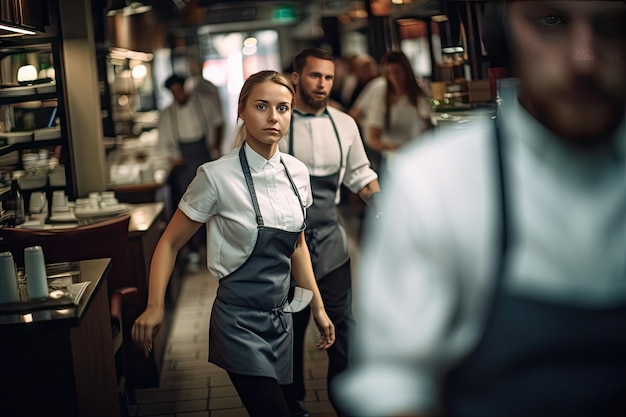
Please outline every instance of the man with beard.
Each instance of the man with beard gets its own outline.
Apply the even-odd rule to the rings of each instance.
[[[309,249],[314,271],[326,310],[335,327],[336,337],[334,345],[327,350],[329,359],[327,381],[330,394],[333,377],[347,368],[349,348],[348,342],[354,323],[351,305],[352,299],[351,272],[347,236],[339,221],[336,205],[340,197],[339,188],[342,183],[348,190],[358,194],[366,203],[372,203],[379,188],[376,172],[371,169],[358,128],[353,118],[337,109],[327,106],[335,72],[333,55],[323,49],[309,48],[298,54],[294,60],[292,79],[296,89],[296,103],[289,132],[280,144],[281,151],[292,154],[307,165],[311,178],[313,204],[307,211],[305,236]],[[309,415],[303,404],[305,393],[303,356],[305,332],[311,314],[308,308],[294,315],[294,382],[287,388],[287,396],[291,399],[291,416],[304,417]],[[334,403],[332,395],[329,400]]]
[[[484,5],[485,26],[502,28],[494,39],[507,41],[502,47],[518,88],[504,95],[495,121],[489,119],[438,134],[436,140],[407,147],[385,181],[384,217],[367,228],[358,268],[357,327],[355,334],[356,363],[335,381],[346,409],[358,416],[440,415],[448,417],[483,416],[617,417],[626,415],[626,170],[625,158],[626,46],[626,7],[623,1],[559,1],[494,1]],[[495,45],[487,43],[491,57]]]

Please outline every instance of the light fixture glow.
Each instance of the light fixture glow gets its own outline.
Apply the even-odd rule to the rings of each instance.
[[[22,82],[35,81],[38,77],[38,71],[34,65],[24,65],[19,68],[17,74],[17,81]]]
[[[249,47],[256,46],[257,44],[257,39],[253,37],[249,37],[244,40],[243,44],[245,47]]]
[[[137,80],[142,79],[147,75],[147,70],[146,66],[142,64],[137,64],[139,65],[134,66],[131,71],[132,78]]]
[[[248,56],[256,54],[257,50],[257,46],[244,46],[242,49],[242,54]]]
[[[0,29],[9,31],[22,34],[32,35],[36,35],[36,32],[30,30],[19,28],[14,27],[1,24],[0,25]]]

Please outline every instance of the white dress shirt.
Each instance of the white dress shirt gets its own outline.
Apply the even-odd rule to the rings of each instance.
[[[416,105],[411,104],[407,95],[400,96],[397,101],[391,104],[390,113],[390,122],[388,127],[385,126],[385,114],[386,110],[385,95],[384,95],[373,102],[368,112],[368,123],[370,128],[374,127],[381,130],[381,141],[385,144],[402,146],[414,139],[418,138],[419,134],[427,128],[426,120],[430,119],[430,107],[426,97],[419,97]],[[388,158],[397,151],[385,150],[382,153],[384,157]]]
[[[202,165],[181,200],[178,207],[192,220],[207,224],[207,260],[208,268],[215,277],[220,279],[236,269],[246,260],[254,248],[257,237],[257,227],[255,213],[239,159],[239,147],[219,159]],[[264,225],[289,231],[298,231],[302,227],[304,219],[300,202],[291,186],[283,165],[280,161],[282,157],[297,188],[304,206],[308,207],[313,203],[308,172],[304,164],[287,154],[281,154],[278,150],[268,161],[248,146],[244,145]]]
[[[160,112],[158,124],[158,140],[160,149],[174,158],[180,158],[180,150],[177,142],[185,143],[198,141],[204,134],[207,144],[207,149],[216,141],[215,134],[215,129],[224,123],[221,110],[215,103],[214,99],[206,95],[194,93],[189,95],[187,102],[182,105],[175,101],[169,106]]]
[[[293,143],[294,155],[306,165],[311,176],[326,176],[336,173],[342,165],[339,182],[344,184],[352,193],[357,193],[373,180],[377,179],[377,173],[372,170],[356,123],[352,117],[345,113],[329,106],[328,111],[332,117],[338,132],[343,155],[343,164],[340,160],[340,151],[338,139],[328,115],[323,112],[313,117],[309,115],[301,115],[295,110],[292,115]],[[286,154],[289,150],[289,133],[279,142],[280,150]],[[336,202],[340,202],[340,191],[338,186]]]
[[[493,283],[499,247],[499,210],[492,120],[469,122],[463,130],[438,131],[436,140],[414,142],[398,155],[395,167],[383,181],[384,199],[382,203],[383,216],[378,222],[370,218],[357,270],[355,364],[338,383],[338,393],[349,413],[366,416],[392,415],[410,410],[426,413],[437,407],[438,384],[443,371],[473,348],[482,329]],[[624,154],[626,131],[623,123],[612,139],[612,146],[597,151],[572,149],[555,137],[513,100],[502,108],[503,141],[512,232],[508,266],[503,288],[507,292],[544,301],[590,309],[613,306],[626,301],[626,168]]]

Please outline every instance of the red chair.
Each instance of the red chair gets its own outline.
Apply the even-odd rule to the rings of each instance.
[[[96,223],[64,229],[52,229],[36,230],[16,228],[0,228],[0,250],[11,252],[17,265],[24,266],[23,252],[25,247],[38,245],[42,247],[46,263],[69,262],[100,258],[111,258],[111,268],[107,281],[110,304],[113,341],[113,351],[115,355],[122,412],[126,415],[128,402],[134,403],[134,393],[133,384],[125,370],[125,350],[132,347],[125,340],[130,340],[130,329],[135,318],[124,312],[124,303],[132,302],[138,290],[132,285],[128,257],[128,232],[130,215],[123,215]]]

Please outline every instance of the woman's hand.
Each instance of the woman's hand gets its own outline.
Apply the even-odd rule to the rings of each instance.
[[[321,350],[322,349],[328,349],[334,343],[335,339],[335,328],[324,309],[322,309],[315,311],[312,310],[313,316],[316,326],[320,332],[320,338],[316,344],[316,347]]]
[[[148,306],[144,312],[136,319],[131,330],[133,342],[137,348],[143,351],[145,356],[148,357],[153,349],[153,341],[162,326],[164,319],[164,307],[154,307]]]

